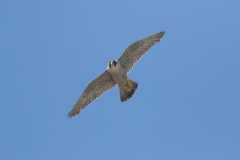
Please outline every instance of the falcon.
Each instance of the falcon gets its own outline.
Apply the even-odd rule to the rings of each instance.
[[[72,109],[68,114],[68,117],[72,117],[80,113],[83,108],[99,97],[104,93],[116,85],[118,85],[119,90],[120,94],[120,100],[123,102],[129,99],[135,92],[139,85],[134,81],[128,78],[127,75],[133,67],[134,65],[155,43],[159,42],[162,37],[163,37],[166,32],[162,31],[158,33],[138,41],[130,45],[124,52],[118,60],[113,60],[109,61],[108,65],[107,70],[98,77],[91,82],[85,89],[80,97]]]

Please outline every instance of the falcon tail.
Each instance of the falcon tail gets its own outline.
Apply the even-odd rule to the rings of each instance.
[[[128,79],[127,80],[127,81],[125,85],[117,85],[119,86],[120,96],[120,100],[123,102],[130,98],[134,93],[138,86],[138,84],[132,80]]]

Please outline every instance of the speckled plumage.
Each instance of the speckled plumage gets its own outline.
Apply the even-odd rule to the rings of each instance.
[[[86,88],[72,109],[68,114],[68,118],[76,115],[80,113],[81,109],[82,109],[96,99],[102,95],[103,93],[112,88],[117,84],[118,84],[120,93],[120,100],[123,102],[130,98],[134,93],[138,86],[138,84],[132,80],[128,79],[127,77],[127,73],[132,69],[134,65],[151,46],[160,41],[160,40],[163,36],[165,32],[163,31],[158,33],[136,42],[132,44],[128,47],[117,61],[111,61],[109,62],[109,66],[105,72],[91,82]]]
[[[160,40],[163,36],[165,32],[163,31],[159,33],[158,33],[141,40],[134,43],[129,46],[124,52],[118,60],[121,64],[124,69],[129,73],[135,63],[138,61],[139,61],[143,54],[145,54],[151,47],[152,46],[156,43],[160,41]]]

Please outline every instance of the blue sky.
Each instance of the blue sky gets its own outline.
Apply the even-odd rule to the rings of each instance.
[[[239,9],[240,1],[235,0],[223,1],[211,0],[191,1],[187,0],[179,1],[174,0],[162,1],[157,0],[141,1],[111,1],[107,0],[69,1],[44,0],[40,1],[10,1],[2,0],[0,4],[0,62],[0,113],[0,159],[9,160],[56,159],[61,160],[70,159],[105,160],[160,159],[169,160],[182,159],[186,160],[239,159],[240,155],[240,57],[240,14]],[[79,115],[68,119],[67,115],[89,82],[106,70],[109,60],[118,59],[128,45],[136,41],[163,30],[167,32],[160,43],[155,44],[134,67],[128,76],[138,83],[139,87],[131,99],[124,103],[120,102],[119,92],[117,87],[111,90],[83,110]]]

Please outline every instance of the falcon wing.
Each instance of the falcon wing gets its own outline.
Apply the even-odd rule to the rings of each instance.
[[[158,33],[141,40],[138,41],[132,44],[126,49],[122,55],[118,60],[124,69],[128,72],[132,69],[134,64],[141,58],[143,54],[147,52],[151,47],[152,46],[156,43],[160,41],[160,40],[163,36],[165,32],[163,31],[162,31]]]
[[[72,109],[68,114],[68,117],[71,117],[76,115],[80,113],[81,109],[82,109],[96,99],[102,95],[102,94],[110,89],[116,85],[116,84],[109,75],[107,69],[105,72],[95,79],[87,86],[82,94]]]

